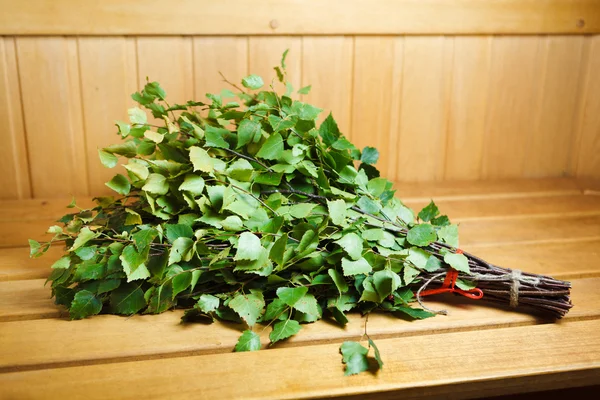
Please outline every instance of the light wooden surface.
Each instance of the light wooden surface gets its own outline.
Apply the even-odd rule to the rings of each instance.
[[[449,309],[449,316],[411,322],[378,313],[369,317],[369,334],[377,341],[386,365],[381,372],[344,378],[338,347],[345,340],[359,340],[364,330],[365,319],[353,314],[345,330],[327,321],[304,325],[299,335],[270,349],[252,353],[230,353],[243,327],[235,324],[180,325],[181,310],[129,318],[106,315],[70,322],[62,309],[54,305],[43,283],[49,271],[48,265],[62,253],[59,247],[52,248],[46,258],[28,260],[24,242],[12,238],[36,236],[67,210],[60,207],[70,201],[0,201],[0,398],[151,398],[191,397],[196,398],[302,398],[351,395],[373,398],[460,398],[517,393],[597,384],[600,379],[600,251],[600,197],[595,192],[598,182],[569,179],[535,180],[442,183],[437,185],[399,183],[396,187],[408,206],[419,208],[433,196],[444,213],[461,223],[461,246],[493,263],[573,281],[572,299],[575,306],[562,322],[550,323],[529,314],[453,296],[442,296],[426,300],[431,307]],[[268,332],[257,327],[265,347],[268,342]]]
[[[106,0],[102,2],[74,0],[56,0],[51,3],[41,0],[18,2],[3,0],[0,4],[3,10],[0,20],[0,34],[26,34],[30,35],[61,34],[103,35],[110,34],[222,34],[227,31],[242,34],[383,34],[407,33],[416,34],[529,33],[600,33],[600,14],[598,4],[593,0],[500,0],[490,1],[468,0],[379,0],[375,3],[358,0],[307,0],[300,2],[289,0],[265,1],[252,3],[242,0],[223,0],[216,2],[205,0],[173,0],[167,3],[156,0],[148,0],[142,4],[134,0]]]

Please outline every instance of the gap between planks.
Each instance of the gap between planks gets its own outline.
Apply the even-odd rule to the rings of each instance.
[[[179,323],[183,311],[179,310],[156,315],[135,316],[130,318],[111,315],[96,316],[85,320],[72,322],[56,319],[10,322],[0,323],[0,336],[2,343],[0,362],[0,372],[65,367],[83,365],[231,352],[245,325],[218,322],[212,325]],[[386,313],[376,313],[370,316],[368,326],[369,335],[375,339],[382,339],[467,331],[475,331],[541,324],[551,322],[527,313],[483,302],[475,302],[455,296],[444,296],[434,301],[427,300],[428,306],[438,309],[444,308],[449,310],[449,316],[409,322]],[[312,324],[306,324],[298,335],[277,345],[276,348],[332,343],[340,343],[344,340],[360,340],[367,320],[352,312],[349,316],[350,322],[344,329],[328,319]],[[573,301],[576,306],[559,324],[600,318],[600,292],[596,291],[600,283],[600,278],[577,280],[573,282]],[[261,333],[263,348],[268,344],[268,329],[261,332],[259,325],[255,330]],[[60,349],[52,347],[66,337],[74,335],[78,340],[63,342]]]
[[[377,344],[385,363],[384,368],[376,374],[367,373],[345,378],[339,354],[339,343],[278,349],[261,352],[219,354],[20,372],[0,374],[0,393],[11,398],[29,398],[43,388],[46,397],[77,397],[85,395],[86,399],[125,398],[169,398],[179,396],[210,398],[245,398],[260,399],[355,395],[377,392],[394,392],[395,396],[409,397],[456,396],[465,393],[490,393],[501,394],[561,387],[583,386],[597,383],[600,376],[600,342],[596,334],[600,327],[600,320],[593,320],[470,332],[459,332],[378,340]]]

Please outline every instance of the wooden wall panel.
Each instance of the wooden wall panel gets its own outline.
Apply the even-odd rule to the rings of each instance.
[[[298,37],[259,37],[249,37],[249,50],[248,73],[260,75],[263,79],[267,88],[272,84],[277,91],[282,92],[281,85],[277,79],[276,73],[273,68],[280,65],[283,52],[287,49],[290,49],[286,60],[287,72],[287,79],[293,86],[296,91],[301,88],[302,78],[302,38]]]
[[[303,38],[302,71],[302,86],[312,85],[311,92],[307,95],[303,96],[303,100],[324,109],[318,121],[322,121],[331,111],[342,133],[347,134],[350,130],[351,119],[353,72],[353,58],[354,42],[353,38],[344,36],[336,37],[320,37],[312,36]]]
[[[0,199],[30,198],[31,194],[30,180],[22,112],[22,108],[15,43],[14,38],[0,38],[0,137],[2,141],[0,148]]]
[[[451,62],[454,40],[443,37],[406,37],[404,47],[404,60],[400,120],[400,130],[390,134],[399,135],[397,148],[398,160],[396,180],[404,181],[408,180],[423,181],[440,180],[443,176],[443,169],[445,158],[446,128],[449,88],[452,76]]]
[[[88,161],[88,177],[91,194],[115,194],[104,183],[111,179],[117,172],[125,174],[125,169],[120,166],[112,169],[107,169],[99,162],[97,150],[120,140],[120,136],[115,125],[115,120],[128,121],[127,109],[134,106],[135,102],[129,96],[138,89],[137,74],[137,63],[134,39],[119,37],[103,38],[87,37],[78,39],[81,71],[81,88],[82,92],[84,124],[86,133],[86,153]]]
[[[399,113],[401,109],[392,109],[400,106],[393,102],[392,94],[401,92],[395,87],[401,83],[404,38],[396,37],[356,37],[355,41],[352,116],[352,124],[349,136],[352,142],[361,149],[366,146],[375,146],[380,152],[380,156],[377,166],[385,176],[394,179],[396,169],[395,160],[396,153],[390,142],[398,137],[392,134],[391,117],[392,113]]]
[[[17,42],[17,51],[19,63],[19,76],[21,88],[32,184],[32,196],[37,197],[47,197],[88,194],[87,164],[86,160],[85,141],[86,137],[83,129],[77,42],[76,38],[53,37],[49,38],[27,37],[18,37]]]
[[[194,91],[192,37],[137,37],[138,77],[139,88],[143,88],[147,80],[159,82],[167,94],[166,100],[171,104],[183,103],[195,97]]]
[[[241,79],[248,75],[248,38],[242,37],[193,37],[193,56],[195,93],[196,99],[200,101],[206,99],[205,93],[218,93],[225,88],[235,90],[222,80],[220,73],[229,81],[241,87]]]
[[[535,119],[536,101],[539,97],[543,48],[541,38],[535,37],[494,37],[492,43],[491,69],[488,95],[486,129],[485,127],[482,178],[514,178],[523,176],[526,159],[529,155],[529,137],[535,129]]]
[[[600,36],[596,36],[588,38],[589,52],[587,71],[581,91],[579,125],[581,139],[576,154],[578,156],[577,171],[577,176],[600,179]]]
[[[527,136],[530,141],[527,146],[528,151],[524,167],[524,175],[532,177],[568,175],[569,171],[569,164],[572,144],[576,136],[574,128],[580,73],[580,67],[584,37],[574,37],[556,36],[540,39],[544,58],[539,66],[538,73],[541,77],[538,97],[535,101],[535,129]]]
[[[455,37],[454,42],[454,49],[451,94],[448,105],[449,109],[447,133],[446,161],[444,171],[444,178],[448,180],[467,180],[480,179],[481,175],[485,128],[486,110],[488,98],[488,88],[490,75],[491,37]]]

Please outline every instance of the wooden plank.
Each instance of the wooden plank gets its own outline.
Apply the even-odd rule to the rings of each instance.
[[[377,341],[385,363],[384,369],[376,374],[361,374],[351,378],[345,377],[338,352],[339,344],[331,344],[254,352],[208,355],[147,361],[0,374],[1,392],[5,397],[16,398],[34,397],[42,386],[46,397],[84,397],[92,399],[144,397],[149,398],[166,398],[180,395],[183,387],[190,396],[206,398],[303,398],[391,391],[401,398],[451,395],[500,394],[597,383],[600,376],[600,342],[597,337],[600,321],[594,320],[560,324],[553,324],[471,332],[463,332],[399,338]],[[448,345],[452,345],[452,354],[448,355]],[[450,358],[460,356],[459,362]]]
[[[477,37],[454,37],[454,52],[451,96],[449,104],[449,114],[444,173],[444,180],[455,180],[480,179],[484,138],[486,111],[488,96],[488,88],[491,48],[491,37],[475,36]]]
[[[149,0],[142,5],[132,0],[107,0],[100,3],[83,2],[72,0],[55,0],[51,5],[42,0],[31,0],[25,3],[4,0],[0,3],[4,12],[0,18],[0,34],[37,35],[120,35],[127,34],[154,35],[204,34],[208,35],[233,34],[423,34],[539,34],[562,33],[600,33],[600,11],[595,0],[502,0],[491,2],[464,0],[445,1],[441,0],[380,0],[377,7],[360,0],[334,0],[323,2],[318,0],[261,2],[251,4],[242,0],[223,0],[216,3],[205,0],[176,0],[166,3],[156,0]],[[343,18],[330,18],[341,11],[345,11]],[[223,13],[228,9],[234,13]]]
[[[51,271],[50,267],[52,263],[63,255],[64,251],[62,246],[52,246],[42,258],[29,258],[29,250],[23,247],[15,248],[0,249],[0,281],[34,279],[47,278]]]
[[[45,279],[34,279],[36,280],[12,281],[0,282],[0,321],[13,321],[44,318],[55,318],[65,313],[54,305],[51,299],[51,293],[49,287],[44,287]]]
[[[234,90],[227,83],[223,82],[219,74],[220,71],[228,80],[238,85],[242,78],[248,75],[248,39],[240,37],[193,37],[193,54],[195,97],[198,101],[203,101],[206,93],[219,94],[223,88]]]
[[[482,177],[485,179],[519,177],[523,176],[526,160],[530,152],[535,150],[528,147],[528,138],[535,128],[533,114],[541,85],[540,65],[543,61],[544,49],[541,45],[542,39],[538,37],[493,37],[492,42],[492,53],[484,148]]]
[[[0,222],[11,221],[44,220],[55,220],[66,214],[78,212],[79,208],[66,208],[72,199],[64,198],[59,198],[55,199],[42,199],[12,200],[0,201]],[[94,207],[95,205],[91,198],[83,196],[75,198],[77,207],[84,208]]]
[[[3,144],[0,148],[0,170],[3,171],[0,181],[1,190],[0,198],[17,198],[22,199],[31,197],[31,190],[29,172],[28,157],[25,139],[25,134],[22,110],[22,104],[14,38],[0,38],[0,79],[2,90],[0,90],[0,132],[2,132]]]
[[[351,121],[354,38],[345,36],[339,37],[310,37],[303,37],[302,74],[302,86],[313,85],[309,95],[302,96],[304,101],[324,109],[319,118],[320,122],[331,112],[343,134],[349,133]]]
[[[596,36],[588,39],[591,42],[588,63],[587,75],[585,79],[581,95],[579,122],[579,127],[581,139],[579,147],[574,155],[577,155],[577,177],[600,179],[600,135],[597,133],[600,132],[600,96],[596,95],[600,92],[600,55],[600,37]]]
[[[97,316],[84,320],[67,323],[63,320],[51,319],[28,321],[6,322],[0,324],[0,337],[2,345],[0,349],[0,372],[29,369],[51,368],[102,363],[231,352],[245,326],[236,324],[218,322],[213,324],[180,324],[182,310],[155,315],[134,316],[129,318],[110,315]],[[408,321],[388,314],[374,313],[369,316],[368,333],[374,339],[392,338],[438,334],[444,332],[495,329],[539,323],[539,317],[520,312],[513,312],[507,307],[498,307],[482,302],[475,302],[453,296],[443,296],[433,300],[427,300],[427,305],[436,309],[448,309],[449,315],[445,317],[436,317],[418,321]],[[364,332],[365,319],[356,313],[351,313],[348,325],[342,328],[331,320],[303,325],[301,332],[289,340],[278,344],[276,348],[314,345],[326,343],[340,343],[345,340],[359,340]],[[560,323],[600,317],[600,294],[597,289],[600,278],[577,280],[573,282],[573,303],[577,305]],[[267,348],[269,330],[258,326],[254,329],[261,334],[262,347]],[[48,351],[48,343],[62,343],[61,348]],[[77,340],[62,341],[76,331]]]
[[[398,163],[394,180],[432,181],[441,180],[445,161],[446,147],[447,106],[449,102],[449,87],[452,65],[453,39],[442,37],[411,37],[405,39],[404,48],[403,79],[398,144],[390,151],[398,153]]]
[[[544,62],[540,66],[542,70],[537,72],[542,78],[535,111],[531,117],[535,120],[535,128],[528,136],[528,151],[524,165],[524,175],[532,177],[559,176],[571,175],[570,160],[576,111],[578,91],[582,59],[583,37],[561,36],[543,38],[542,44],[545,54]]]
[[[192,53],[192,39],[188,37],[141,37],[136,39],[137,45],[138,69],[138,87],[143,88],[147,80],[159,82],[167,94],[166,99],[171,104],[182,104],[195,98],[194,87]]]
[[[37,197],[50,197],[88,194],[87,166],[84,129],[82,121],[82,110],[79,75],[77,41],[73,38],[64,38],[60,37],[46,38],[30,37],[32,38],[17,38],[17,50],[19,62],[19,77],[21,85],[32,185],[32,196]]]
[[[115,125],[115,120],[128,121],[127,109],[137,104],[129,97],[138,89],[137,78],[137,65],[135,43],[134,39],[121,37],[78,37],[82,97],[83,103],[83,116],[86,135],[86,150],[88,161],[88,176],[91,195],[114,195],[115,193],[104,184],[117,173],[126,174],[126,170],[120,166],[113,169],[108,169],[101,164],[98,158],[98,149],[120,141],[120,136]]]
[[[265,84],[264,88],[269,88],[272,84],[276,91],[281,93],[286,91],[278,81],[276,74],[273,68],[280,65],[281,58],[284,51],[290,49],[286,59],[287,71],[287,79],[293,86],[297,90],[301,88],[302,78],[302,38],[294,37],[268,37],[250,37],[248,44],[248,74],[256,74],[262,77]]]
[[[400,37],[355,37],[351,128],[348,134],[351,141],[362,150],[366,146],[374,146],[379,150],[380,156],[377,165],[384,176],[391,180],[395,180],[396,170],[396,152],[395,146],[398,136],[397,126],[392,124],[392,116],[400,111],[401,105],[393,101],[393,95],[398,96],[401,92],[402,79],[400,77],[402,72],[404,39]]]

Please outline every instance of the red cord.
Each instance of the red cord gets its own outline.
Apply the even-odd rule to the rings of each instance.
[[[455,287],[456,280],[458,276],[458,271],[452,268],[449,268],[447,273],[443,284],[440,288],[427,290],[421,292],[420,297],[444,293],[456,293],[468,298],[476,300],[483,298],[483,293],[480,289],[476,288],[466,291]],[[456,254],[463,254],[463,250],[457,249]]]

